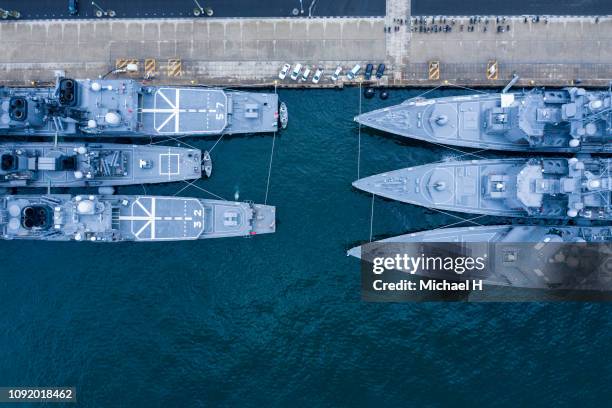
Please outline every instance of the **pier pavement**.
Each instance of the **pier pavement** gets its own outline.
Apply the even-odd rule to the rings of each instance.
[[[401,86],[433,86],[451,84],[470,86],[502,86],[516,73],[522,78],[520,84],[562,86],[577,83],[587,86],[607,86],[612,76],[612,17],[551,17],[537,22],[521,16],[507,18],[503,23],[492,16],[487,24],[482,21],[470,25],[469,17],[447,17],[441,24],[438,17],[425,25],[412,19],[409,0],[386,0],[386,17],[271,18],[151,19],[114,19],[4,21],[0,23],[0,40],[4,46],[0,58],[0,83],[15,84],[53,81],[54,70],[63,70],[69,76],[77,78],[97,77],[131,62],[137,62],[138,72],[121,76],[150,80],[155,83],[198,84],[233,86],[274,86],[316,86],[310,82],[276,81],[278,72],[283,63],[322,67],[328,75],[339,65],[349,70],[354,64],[385,63],[388,69],[378,85]],[[418,27],[448,26],[451,31],[421,32]],[[337,86],[325,77],[317,86]]]

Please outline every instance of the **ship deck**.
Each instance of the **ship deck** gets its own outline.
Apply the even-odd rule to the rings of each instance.
[[[160,87],[152,94],[143,96],[140,111],[143,130],[148,133],[161,135],[170,134],[221,134],[228,124],[228,97],[222,90],[211,89],[176,88]]]
[[[162,197],[136,197],[128,206],[122,207],[117,220],[122,235],[133,238],[138,241],[192,240],[199,238],[204,231],[204,207],[198,199],[188,198]]]

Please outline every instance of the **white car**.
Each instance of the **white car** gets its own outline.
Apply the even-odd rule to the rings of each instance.
[[[336,81],[337,81],[342,71],[342,67],[340,66],[338,66],[335,71],[331,76],[331,80],[335,82]]]
[[[320,69],[317,69],[312,79],[312,82],[315,84],[319,83],[319,81],[323,73],[324,72]]]
[[[291,73],[290,78],[295,81],[298,77],[300,73],[302,66],[299,62],[294,68],[293,72]]]
[[[291,65],[286,63],[285,63],[282,68],[278,75],[279,79],[284,80],[287,74],[291,67]]]
[[[307,80],[310,74],[311,70],[311,69],[306,66],[302,75],[302,80],[305,81]]]
[[[349,80],[353,80],[360,70],[361,68],[362,67],[358,64],[357,63],[347,75],[347,77]]]

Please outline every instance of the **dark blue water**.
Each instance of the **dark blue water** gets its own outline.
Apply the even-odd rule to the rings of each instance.
[[[306,407],[411,406],[606,406],[610,399],[611,310],[607,304],[571,303],[482,304],[446,303],[377,304],[361,302],[359,262],[344,255],[347,248],[369,240],[371,197],[350,188],[357,176],[358,130],[351,118],[358,112],[358,90],[279,91],[290,108],[290,128],[277,137],[268,200],[278,208],[278,233],[259,237],[176,243],[134,244],[66,244],[0,242],[0,386],[76,386],[79,406],[100,407],[302,406]],[[239,199],[264,200],[272,136],[224,138],[213,150],[214,176],[197,185],[231,200],[238,191]],[[451,151],[426,144],[400,141],[362,130],[361,176],[450,157]],[[379,199],[375,200],[373,230],[375,238],[441,226],[455,219],[421,208]],[[174,194],[182,184],[147,187],[149,193]],[[394,91],[386,104],[395,104],[419,91]],[[187,143],[209,149],[215,141],[187,139]],[[384,106],[380,100],[363,101],[364,111]],[[190,188],[181,194],[206,198],[202,191]],[[120,193],[141,192],[141,187],[120,189]]]
[[[608,0],[515,0],[511,1],[493,0],[465,0],[461,1],[451,0],[440,0],[436,1],[426,0],[411,0],[411,15],[416,16],[461,15],[465,16],[482,15],[560,15],[587,16],[608,15],[612,14],[612,3]]]
[[[385,0],[269,0],[255,2],[251,0],[199,0],[200,6],[212,8],[215,18],[240,17],[294,17],[293,11],[297,8],[299,17],[306,17],[310,15],[315,17],[336,16],[384,16],[386,8]],[[196,3],[192,0],[132,0],[128,1],[118,0],[97,0],[96,3],[105,10],[114,10],[117,18],[193,18],[193,13]],[[91,5],[91,1],[83,0],[79,1],[78,14],[70,15],[68,11],[68,0],[41,1],[37,0],[1,0],[0,5],[1,9],[16,10],[21,13],[21,19],[47,19],[51,18],[74,19],[94,18],[97,8]]]

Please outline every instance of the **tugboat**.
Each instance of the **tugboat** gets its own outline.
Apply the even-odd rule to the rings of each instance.
[[[279,120],[282,129],[286,129],[286,128],[288,124],[288,110],[286,104],[283,102],[280,103],[279,112]]]

